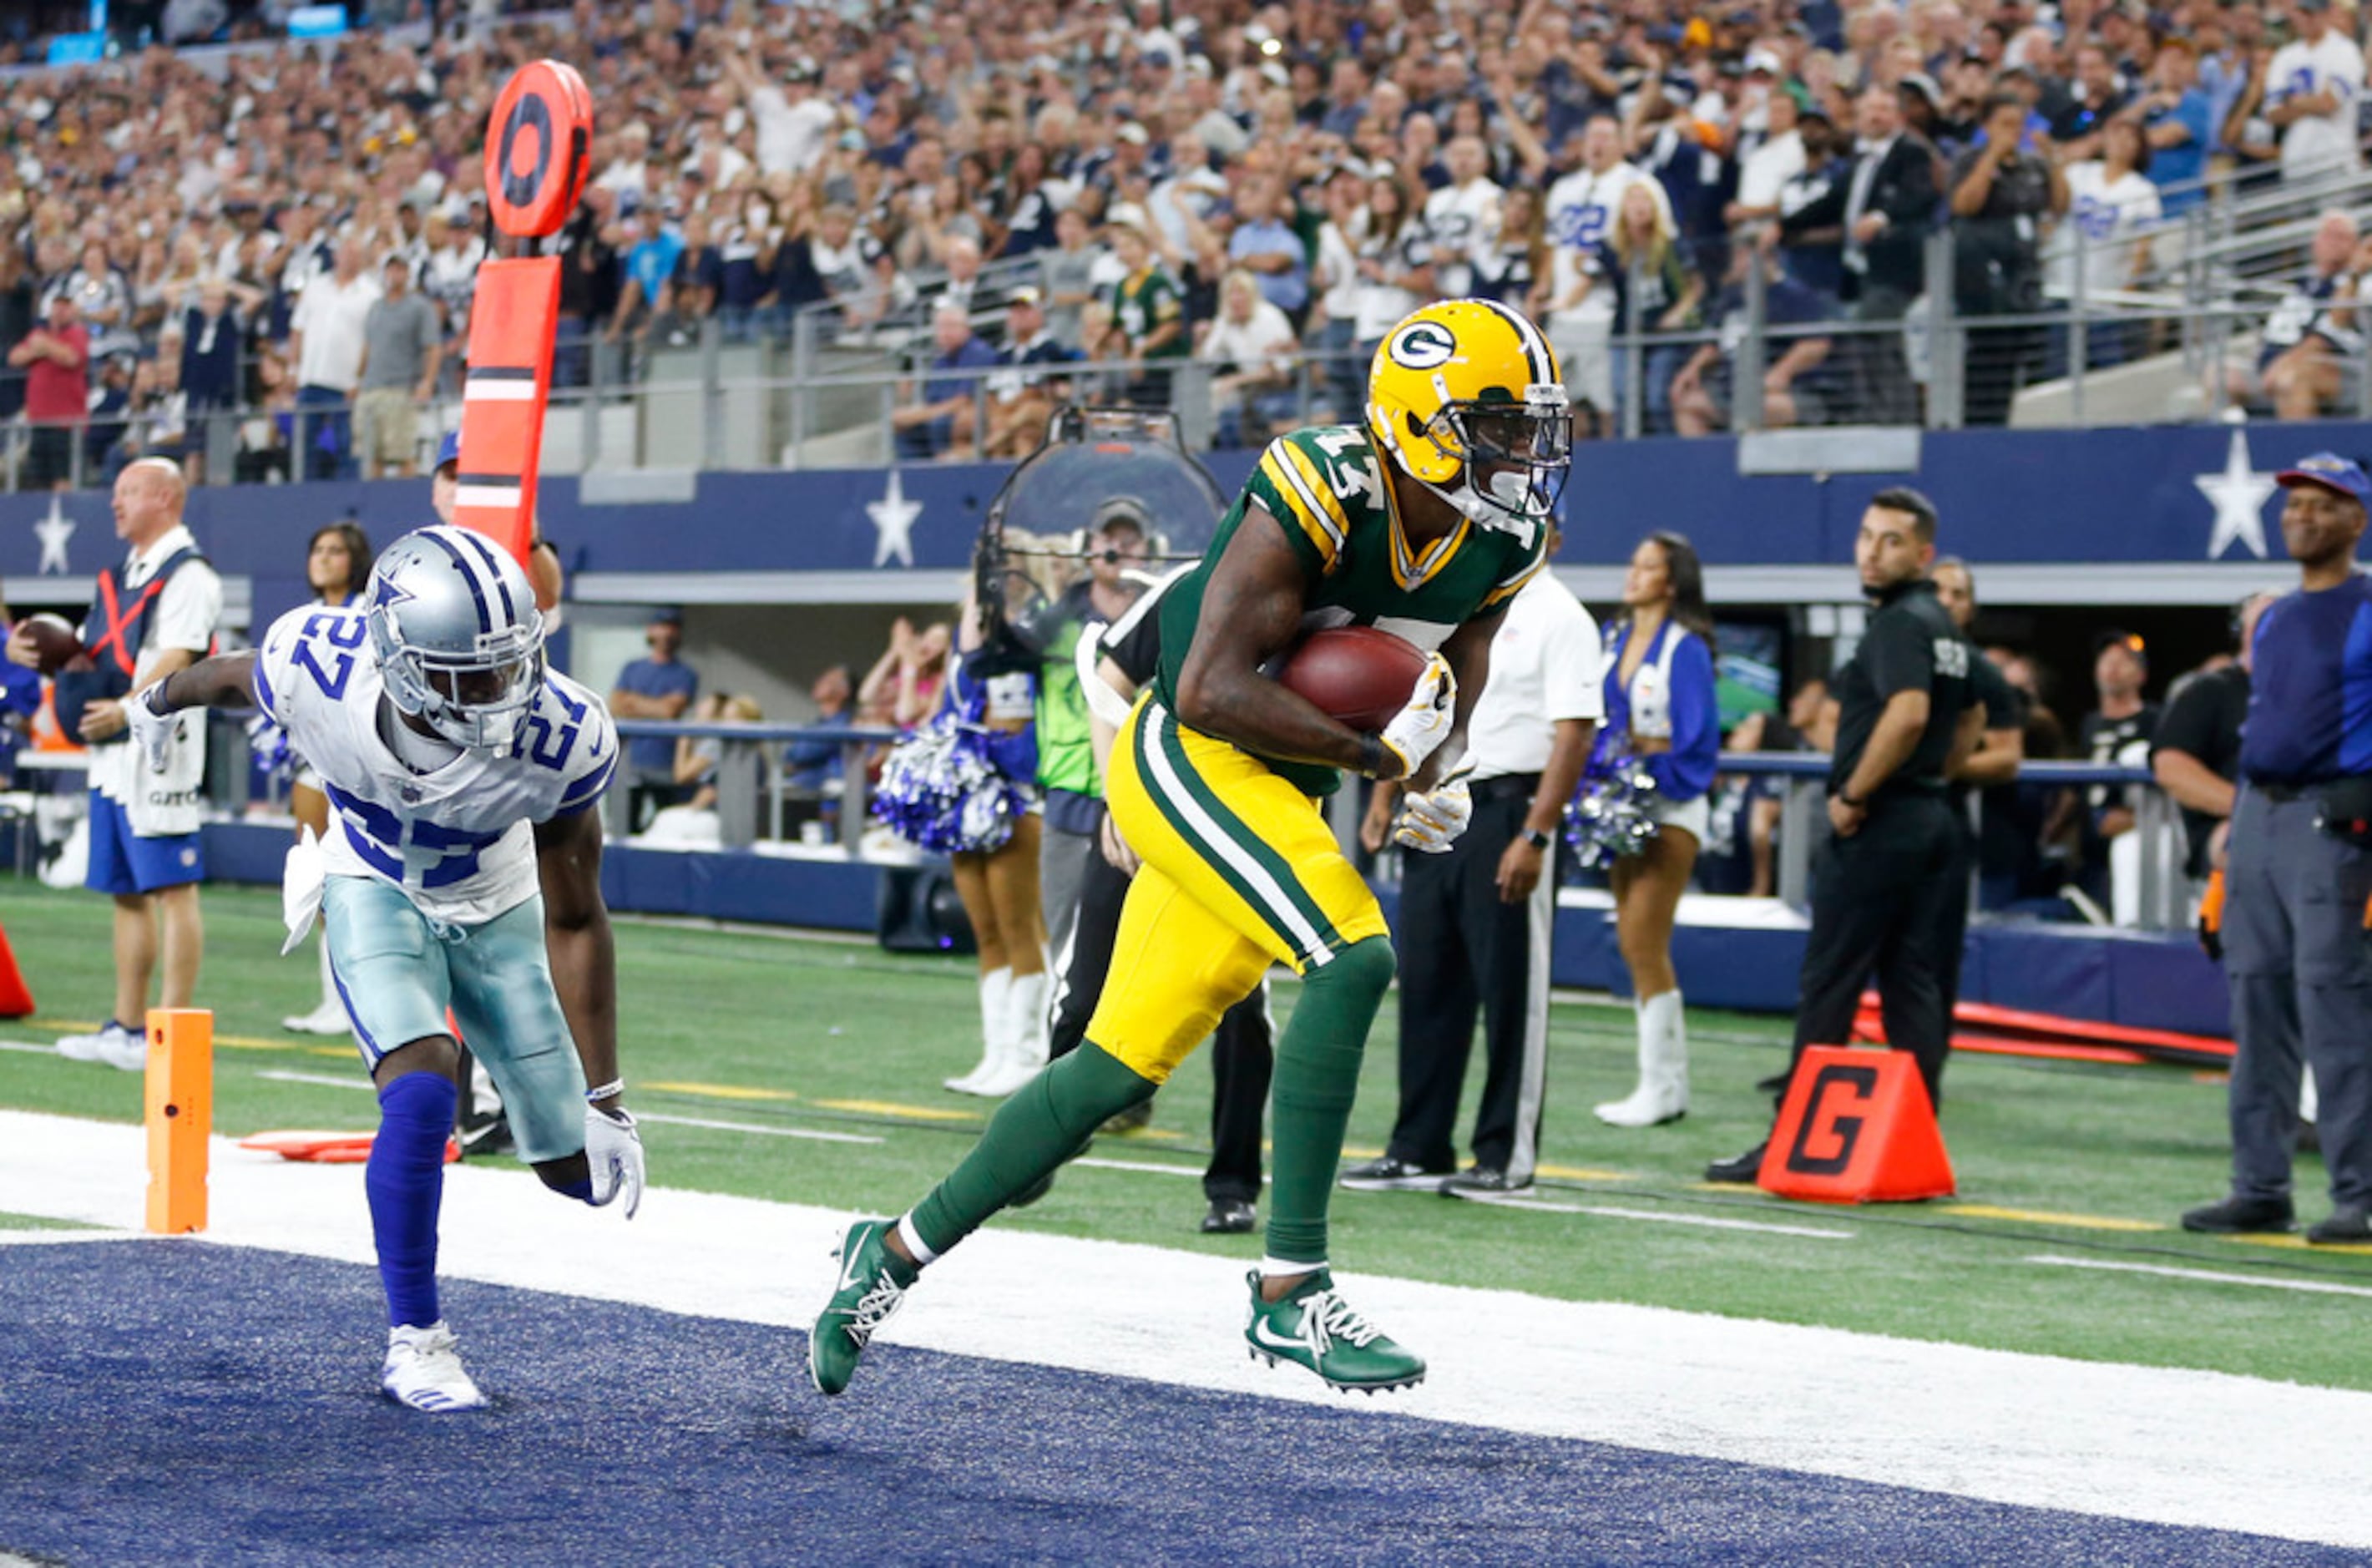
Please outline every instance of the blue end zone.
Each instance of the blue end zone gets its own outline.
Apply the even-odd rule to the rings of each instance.
[[[870,1354],[852,1393],[828,1403],[808,1388],[796,1333],[463,1282],[444,1292],[468,1365],[495,1402],[483,1415],[430,1418],[398,1410],[377,1396],[383,1316],[369,1269],[188,1241],[0,1248],[0,1550],[85,1562],[1533,1562],[1585,1561],[2305,1564],[2360,1560],[2336,1549],[1995,1504],[1774,1469],[1215,1393],[883,1346]],[[1230,1347],[1192,1345],[1180,1356],[1230,1354]]]

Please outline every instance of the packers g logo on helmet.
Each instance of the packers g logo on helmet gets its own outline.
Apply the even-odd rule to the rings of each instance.
[[[1455,356],[1458,345],[1455,337],[1440,322],[1414,318],[1393,332],[1387,342],[1389,354],[1394,363],[1410,370],[1426,371],[1447,365]]]
[[[1552,511],[1570,458],[1572,419],[1554,354],[1536,327],[1518,312],[1492,301],[1450,300],[1422,307],[1388,332],[1371,362],[1367,413],[1369,434],[1400,468],[1475,523],[1528,536]]]

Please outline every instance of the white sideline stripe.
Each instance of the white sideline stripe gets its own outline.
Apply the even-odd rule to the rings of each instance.
[[[2132,1263],[2042,1254],[2028,1256],[2023,1261],[2032,1264],[2097,1271],[2134,1273],[2204,1283],[2286,1290],[2295,1292],[2372,1297],[2372,1288],[2330,1283],[2229,1273],[2172,1266]]]
[[[111,1241],[141,1238],[146,1233],[105,1229],[51,1229],[47,1230],[0,1230],[0,1248],[81,1244],[98,1241]]]
[[[649,1112],[636,1111],[634,1115],[637,1123],[655,1123],[844,1144],[877,1145],[886,1142],[882,1137],[812,1129],[767,1125]]]
[[[775,1126],[649,1112],[635,1112],[638,1123],[655,1123],[837,1143],[878,1145],[886,1141],[881,1137],[820,1130]],[[372,1089],[372,1086],[366,1078],[342,1077],[272,1068],[259,1073],[258,1076],[277,1081],[344,1088]]]
[[[338,1088],[376,1092],[367,1075],[335,1075],[281,1069],[264,1069],[257,1072],[256,1076],[274,1081]]]
[[[1200,1179],[1204,1173],[1200,1169],[1189,1166],[1105,1159],[1090,1156],[1082,1156],[1066,1163],[1072,1166],[1168,1175]]]
[[[1475,1195],[1466,1201],[1504,1208],[1576,1214],[1824,1239],[1853,1239],[1854,1231],[1602,1205],[1571,1204],[1526,1198]]]
[[[2208,1372],[2086,1362],[1615,1303],[1561,1300],[1347,1273],[1343,1283],[1360,1310],[1430,1359],[1428,1382],[1392,1400],[1393,1412],[1488,1428],[1766,1466],[2030,1506],[2372,1548],[2372,1489],[2330,1485],[2361,1466],[2361,1434],[2372,1428],[2372,1395]],[[1382,1422],[1297,1373],[1261,1368],[1243,1355],[1241,1259],[990,1228],[932,1267],[928,1283],[886,1332],[890,1343],[1306,1403]],[[524,1172],[463,1164],[446,1170],[442,1271],[454,1277],[804,1330],[836,1278],[831,1256],[851,1216],[831,1209],[655,1188],[636,1222],[551,1197]],[[142,1225],[145,1181],[143,1128],[0,1109],[0,1192],[12,1209],[87,1225]],[[363,1167],[238,1158],[217,1139],[207,1241],[370,1264]],[[1048,1332],[1045,1280],[1099,1307]],[[780,1342],[784,1386],[804,1384],[799,1337]],[[865,1399],[866,1378],[930,1376],[913,1365],[868,1368],[850,1399]],[[800,1398],[800,1419],[831,1430],[831,1406]],[[375,1367],[381,1347],[358,1334],[355,1365]]]

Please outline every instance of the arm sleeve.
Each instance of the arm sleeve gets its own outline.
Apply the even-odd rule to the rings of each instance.
[[[1553,722],[1564,720],[1602,721],[1605,712],[1599,635],[1590,612],[1576,603],[1569,614],[1560,615],[1545,638],[1543,694],[1545,717]]]
[[[1720,739],[1715,677],[1709,651],[1701,637],[1687,635],[1672,659],[1670,698],[1672,728],[1670,750],[1645,759],[1665,799],[1682,802],[1706,795],[1715,774]]]
[[[2216,753],[2217,702],[2213,681],[2204,679],[2190,681],[2166,709],[2151,740],[2150,749],[2153,761],[2158,751],[2169,749],[2183,752],[2204,763]]]
[[[1246,494],[1275,517],[1312,579],[1332,570],[1349,529],[1348,518],[1320,463],[1286,436],[1271,442],[1247,482]]]
[[[2019,696],[1992,662],[1972,647],[1971,651],[1971,679],[1974,693],[1985,710],[1984,725],[1987,729],[2003,729],[2021,727],[2024,716]]]
[[[271,625],[259,646],[254,673],[255,692],[260,705],[274,722],[285,728],[289,723],[288,697],[296,690],[296,673],[294,667],[296,648],[312,608],[308,606],[287,611]]]
[[[1934,645],[1921,621],[1904,610],[1895,609],[1881,612],[1868,623],[1862,652],[1878,697],[1882,702],[1907,690],[1931,690],[1934,671]]]
[[[208,650],[222,612],[223,590],[220,578],[210,565],[195,560],[187,562],[174,573],[158,598],[155,624],[156,645],[159,649],[186,651],[203,655]]]
[[[574,815],[593,807],[612,782],[619,753],[619,743],[613,722],[604,703],[591,691],[576,686],[573,694],[587,707],[580,725],[576,744],[570,749],[565,767],[566,779],[555,816]]]

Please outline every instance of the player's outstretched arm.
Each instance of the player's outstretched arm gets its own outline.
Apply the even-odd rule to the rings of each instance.
[[[588,1086],[618,1082],[615,965],[611,926],[599,884],[603,833],[598,810],[588,808],[536,824],[541,884],[545,904],[547,947],[556,991],[577,1049]],[[610,1109],[607,1099],[596,1102],[599,1109]]]
[[[585,1153],[591,1187],[590,1202],[599,1207],[621,1201],[627,1219],[634,1217],[645,1183],[644,1156],[634,1118],[625,1110],[616,1048],[615,963],[612,933],[599,881],[602,833],[598,811],[588,807],[536,825],[540,876],[545,905],[546,939],[553,982],[588,1085]]]
[[[165,772],[179,727],[178,712],[196,706],[259,706],[255,690],[256,652],[247,651],[207,658],[169,673],[128,700],[123,709],[134,742],[152,772]]]
[[[1262,666],[1285,648],[1299,632],[1308,587],[1305,570],[1280,525],[1262,505],[1252,503],[1212,570],[1203,590],[1198,622],[1178,684],[1178,718],[1196,729],[1275,760],[1320,763],[1389,777],[1397,770],[1397,758],[1260,671]]]

